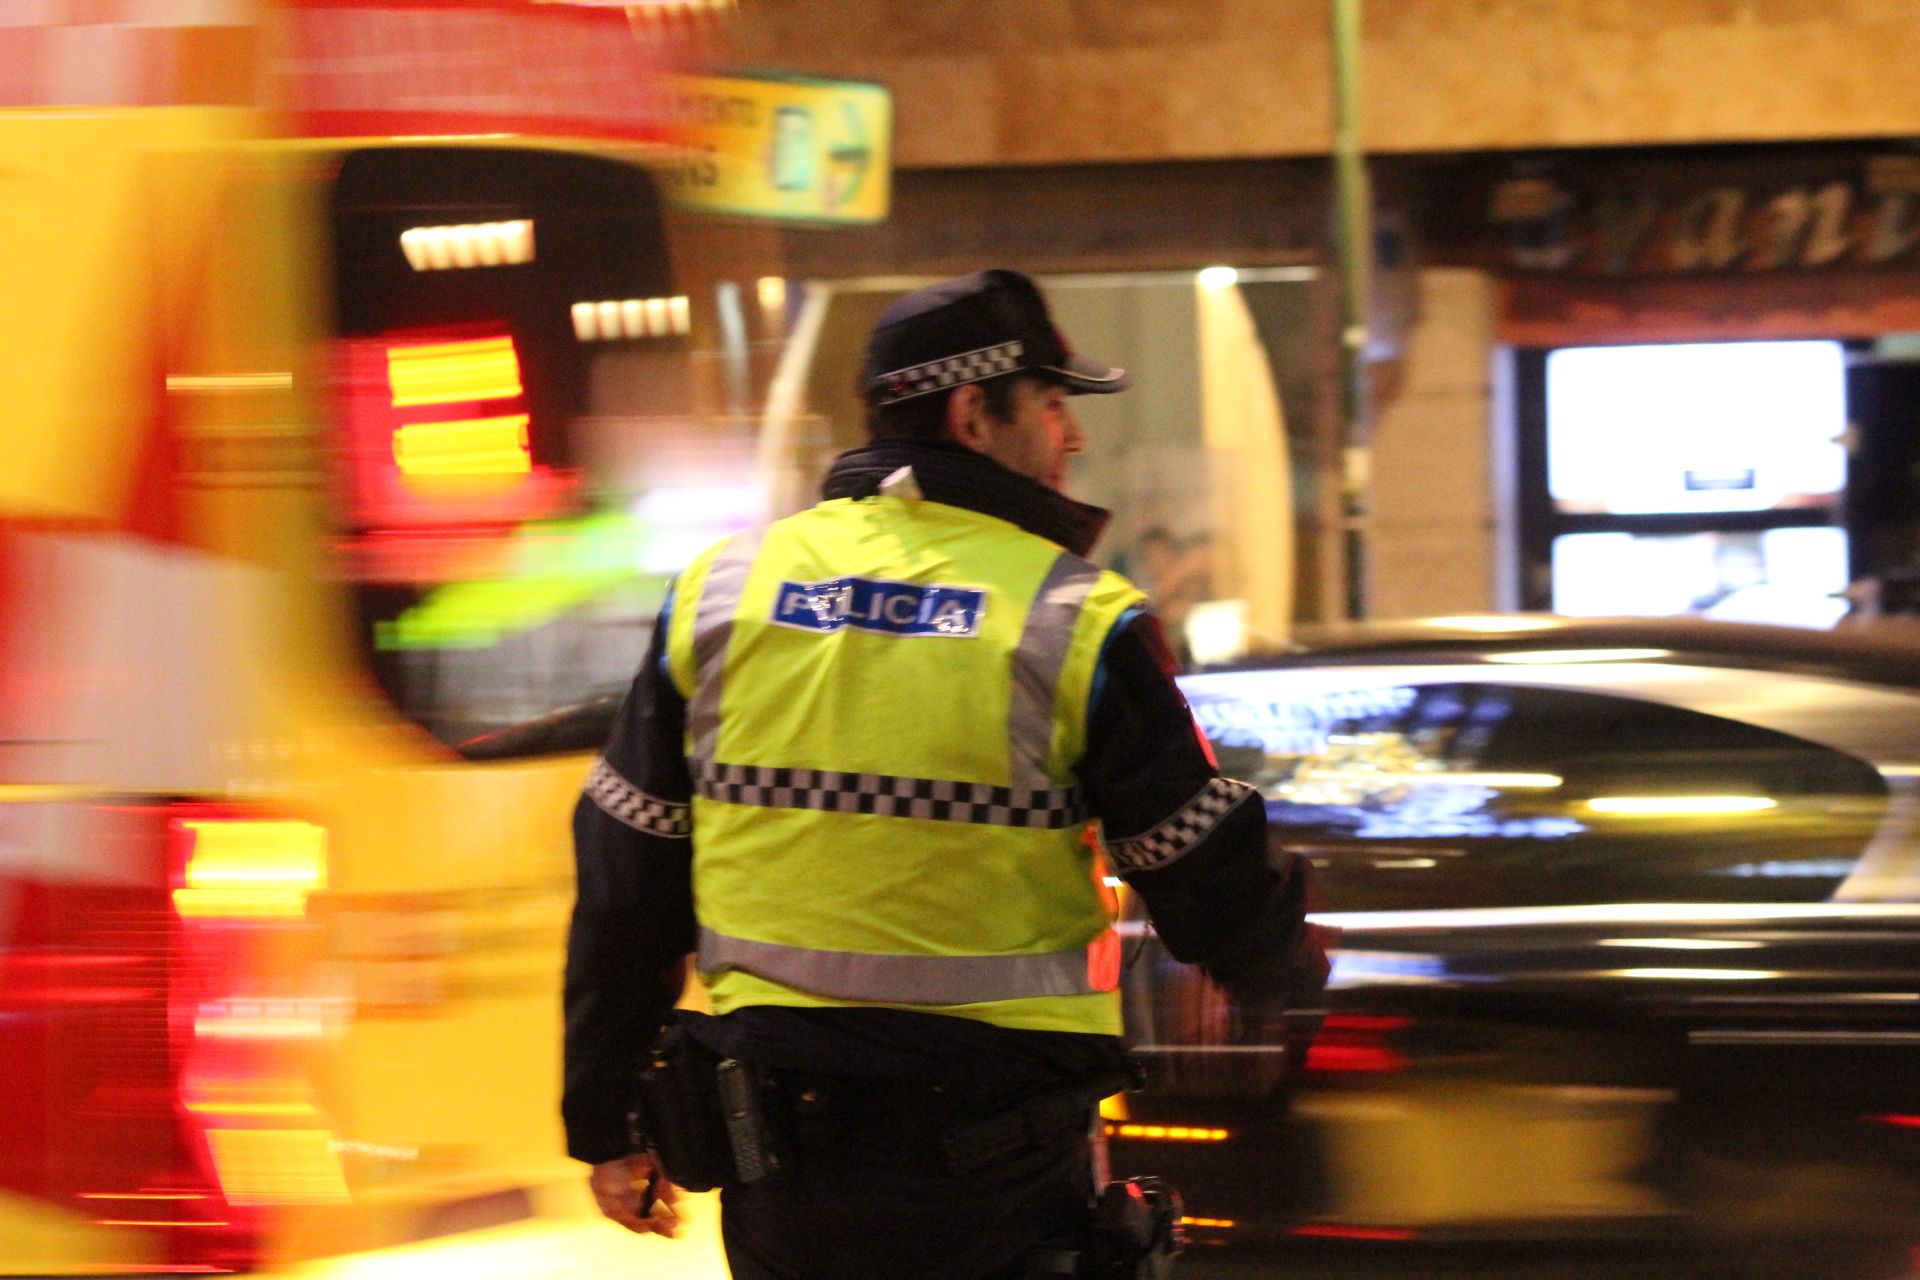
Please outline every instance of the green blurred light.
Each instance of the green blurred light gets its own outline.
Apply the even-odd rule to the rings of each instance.
[[[499,643],[504,636],[538,627],[620,585],[642,585],[654,577],[638,571],[651,533],[641,520],[625,513],[607,513],[574,520],[536,522],[516,531],[505,577],[443,584],[392,620],[375,623],[375,647],[381,651],[487,648]]]

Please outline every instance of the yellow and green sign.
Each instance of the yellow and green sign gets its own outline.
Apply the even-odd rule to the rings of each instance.
[[[683,76],[671,78],[669,112],[685,151],[668,175],[677,199],[685,208],[784,220],[864,224],[885,221],[890,197],[892,101],[884,86],[862,82],[723,76]]]

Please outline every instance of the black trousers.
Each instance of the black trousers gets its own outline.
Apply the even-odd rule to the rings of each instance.
[[[957,1173],[947,1161],[942,1140],[955,1127],[1006,1105],[950,1091],[856,1078],[782,1075],[777,1078],[789,1153],[785,1171],[750,1186],[722,1190],[722,1236],[734,1280],[1013,1280],[1025,1274],[1025,1255],[1037,1248],[1077,1249],[1084,1243],[1093,1178],[1086,1128],[1064,1131],[983,1167]]]

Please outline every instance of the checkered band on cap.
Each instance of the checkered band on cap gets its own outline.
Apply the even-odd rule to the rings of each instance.
[[[882,374],[874,380],[874,401],[876,405],[886,405],[953,387],[1019,371],[1024,345],[1021,341],[1010,341]]]
[[[1087,812],[1081,789],[1005,787],[953,781],[822,770],[712,763],[699,766],[695,789],[703,798],[736,804],[1057,830],[1085,820]]]
[[[1187,854],[1205,838],[1233,808],[1257,794],[1255,788],[1233,779],[1215,777],[1186,805],[1158,825],[1139,835],[1108,841],[1107,848],[1118,870],[1128,872],[1152,870],[1171,864]]]
[[[681,839],[689,837],[692,831],[691,808],[689,804],[672,802],[650,795],[631,784],[603,759],[596,763],[584,787],[585,794],[604,812],[626,825],[644,833],[664,838]]]

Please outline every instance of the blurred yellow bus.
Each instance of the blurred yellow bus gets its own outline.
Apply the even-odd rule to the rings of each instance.
[[[636,663],[668,574],[695,543],[758,514],[725,453],[706,446],[688,388],[693,316],[668,267],[666,220],[639,139],[592,127],[592,138],[477,137],[472,116],[422,114],[417,138],[370,112],[347,123],[388,135],[315,141],[232,77],[290,37],[263,4],[200,0],[145,8],[147,29],[180,19],[170,88],[64,93],[0,108],[0,333],[0,1185],[0,1274],[239,1271],[388,1248],[404,1249],[474,1227],[537,1219],[580,1171],[564,1159],[557,1123],[560,947],[572,885],[566,815]],[[58,79],[103,50],[151,72],[152,59],[79,22],[0,31],[0,55]],[[311,5],[316,14],[484,23],[550,18],[532,5]],[[624,14],[580,11],[560,17],[552,48],[496,31],[503,53],[584,60]],[[413,33],[363,60],[362,75],[407,90]],[[566,93],[565,66],[518,67],[522,91]],[[442,74],[465,37],[442,26]],[[322,46],[306,66],[334,75],[336,57]]]

